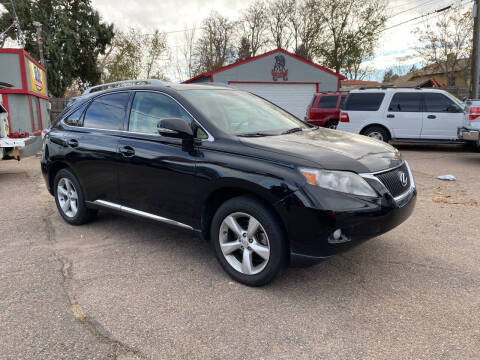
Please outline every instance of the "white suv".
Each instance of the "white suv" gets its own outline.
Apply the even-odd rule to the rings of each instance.
[[[354,133],[358,133],[384,141],[419,142],[452,142],[459,141],[458,134],[458,128],[462,126],[465,115],[465,104],[444,90],[421,88],[371,88],[351,91],[346,100],[340,116],[340,120],[337,129]]]

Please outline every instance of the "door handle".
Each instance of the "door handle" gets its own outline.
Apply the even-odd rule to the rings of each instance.
[[[70,147],[77,147],[79,145],[78,140],[74,139],[69,139],[71,140],[67,140],[69,141],[67,142]]]
[[[393,118],[396,116],[393,114],[389,114],[388,113],[387,118]]]
[[[134,155],[135,155],[135,151],[132,147],[128,146],[123,146],[119,148],[119,152],[124,156],[126,157],[130,157]]]
[[[430,119],[434,119],[437,117],[434,115],[428,115],[427,118]]]

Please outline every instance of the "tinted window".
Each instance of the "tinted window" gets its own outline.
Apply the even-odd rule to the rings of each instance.
[[[260,134],[277,135],[287,130],[294,128],[306,129],[310,127],[292,115],[286,112],[277,106],[259,97],[244,91],[232,90],[225,89],[219,90],[202,90],[186,90],[181,92],[183,97],[196,107],[215,126],[221,130],[229,134],[238,135]]]
[[[384,97],[384,93],[352,93],[346,98],[345,110],[362,111],[374,111],[378,110],[381,104]]]
[[[421,112],[422,107],[421,104],[422,99],[422,95],[418,93],[397,93],[393,96],[388,110],[394,112]]]
[[[337,106],[338,96],[323,96],[320,100],[317,106],[319,108],[336,108]]]
[[[344,96],[341,96],[340,107],[342,110],[344,107],[345,101],[347,96],[346,95],[342,95]]]
[[[85,108],[85,106],[81,106],[75,111],[71,114],[64,120],[65,124],[72,126],[81,126],[81,117]]]
[[[6,111],[4,107],[0,104],[0,113],[6,113]]]
[[[122,128],[122,126],[128,102],[129,93],[125,92],[102,96],[93,101],[86,111],[84,118],[83,125],[84,127],[104,129],[117,130]]]
[[[442,94],[432,93],[425,93],[425,103],[427,112],[447,112],[452,111],[452,107],[458,108],[454,102]]]
[[[129,125],[129,131],[150,134],[158,134],[157,125],[160,120],[164,118],[182,118],[191,123],[191,118],[176,101],[165,95],[157,93],[147,92],[137,92],[134,99],[130,116]]]

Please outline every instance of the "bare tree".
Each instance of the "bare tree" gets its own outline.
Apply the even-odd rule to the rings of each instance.
[[[145,34],[136,29],[131,28],[127,33],[117,31],[111,45],[107,48],[104,56],[99,59],[98,66],[102,74],[102,82],[108,82],[129,79],[137,79],[141,77],[147,77],[164,78],[161,60],[161,56],[167,52],[166,35],[156,30],[154,34]]]
[[[473,26],[473,20],[470,12],[468,11],[461,13],[457,9],[453,8],[441,15],[433,26],[426,22],[422,28],[417,28],[414,32],[423,46],[417,49],[420,56],[429,64],[436,64],[446,76],[448,86],[455,86],[456,73],[461,73],[466,77],[470,64],[469,58],[471,53]]]
[[[144,66],[146,78],[157,77],[163,77],[161,66],[159,63],[161,56],[167,52],[168,48],[167,49],[166,35],[156,30],[152,36],[145,36],[143,40],[143,48],[145,55]]]
[[[294,10],[288,14],[288,24],[293,40],[293,47],[294,53],[307,59],[312,60],[313,55],[312,51],[314,44],[318,41],[322,27],[322,23],[320,22],[317,14],[318,12],[318,2],[314,0],[300,0],[294,4]]]
[[[295,0],[270,0],[268,3],[267,10],[269,19],[268,24],[268,30],[270,34],[272,44],[278,48],[288,49],[291,41],[291,31],[288,25],[288,20],[289,14],[295,11]]]
[[[245,10],[240,21],[242,23],[244,30],[244,36],[249,40],[251,56],[256,56],[261,49],[267,44],[267,39],[265,35],[268,25],[267,20],[267,8],[263,0],[254,0]]]
[[[234,59],[235,51],[233,40],[235,24],[227,18],[214,11],[202,22],[202,32],[201,36],[197,41],[195,47],[195,73],[197,74],[217,69],[225,65]]]
[[[313,54],[327,66],[339,72],[349,69],[359,68],[359,64],[372,57],[381,32],[380,31],[384,26],[387,18],[386,13],[386,2],[381,0],[319,0],[315,11],[318,16],[318,21],[322,26],[318,41],[314,44]]]

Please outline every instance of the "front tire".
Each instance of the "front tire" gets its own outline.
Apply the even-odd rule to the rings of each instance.
[[[57,207],[60,214],[67,223],[74,225],[80,225],[91,221],[97,214],[98,210],[94,209],[88,209],[85,204],[84,192],[78,180],[74,174],[70,169],[61,169],[56,175],[54,181],[54,194]]]
[[[211,226],[211,237],[216,257],[226,272],[235,280],[249,286],[262,286],[272,281],[286,264],[287,260],[287,249],[284,231],[278,218],[265,204],[250,196],[240,196],[227,201],[218,209],[213,218]]]

